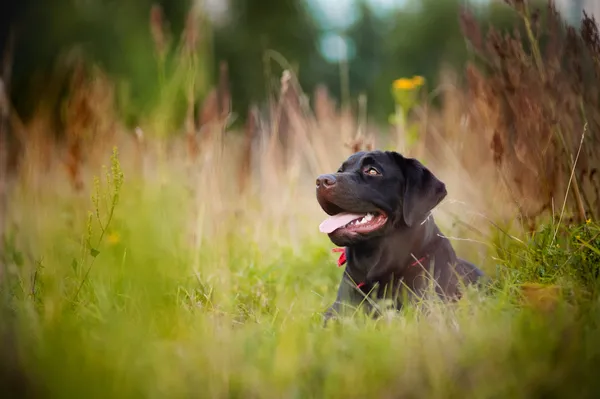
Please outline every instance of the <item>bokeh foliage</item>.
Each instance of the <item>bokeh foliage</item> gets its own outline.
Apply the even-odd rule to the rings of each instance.
[[[155,111],[160,93],[156,52],[149,26],[150,7],[156,3],[163,8],[172,38],[176,42],[184,30],[186,15],[191,6],[190,0],[166,1],[139,0],[126,2],[92,0],[85,2],[56,0],[51,8],[36,0],[29,0],[21,5],[16,22],[17,41],[12,92],[13,101],[20,115],[26,119],[41,102],[54,108],[65,91],[69,58],[65,56],[76,47],[88,63],[99,65],[119,82],[120,110],[131,125]],[[211,27],[207,19],[202,19],[202,47],[198,49],[204,71],[213,83],[217,80],[216,65],[224,59],[229,65],[234,110],[244,117],[250,102],[264,100],[270,90],[275,89],[281,70],[290,67],[297,72],[304,89],[310,93],[318,83],[324,83],[338,100],[342,91],[339,65],[327,62],[319,51],[318,40],[328,30],[319,26],[303,2],[296,0],[231,0],[230,16],[222,23]],[[349,87],[345,87],[354,99],[360,92],[368,95],[370,112],[381,121],[385,121],[393,106],[388,89],[391,81],[401,76],[422,75],[435,86],[441,65],[461,67],[467,58],[466,46],[460,32],[458,16],[461,0],[414,0],[400,11],[380,17],[363,2],[359,2],[360,18],[347,29],[336,32],[350,39],[355,50],[353,58],[349,60]],[[500,25],[510,19],[511,12],[503,4],[477,5],[477,14],[482,21]],[[179,116],[183,118],[185,102],[181,101]]]

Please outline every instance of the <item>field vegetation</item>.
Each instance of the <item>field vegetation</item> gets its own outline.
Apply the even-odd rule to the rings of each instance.
[[[8,397],[189,398],[466,398],[596,397],[600,382],[596,374],[600,363],[600,223],[600,37],[596,21],[586,16],[578,28],[564,24],[553,6],[536,10],[524,1],[512,0],[514,30],[501,30],[482,25],[467,8],[459,16],[470,59],[464,69],[442,68],[436,87],[418,76],[411,86],[389,81],[389,102],[396,107],[388,125],[371,123],[365,96],[340,105],[323,85],[306,94],[292,68],[285,68],[267,101],[249,107],[242,126],[234,128],[227,64],[221,64],[218,83],[207,89],[195,40],[198,31],[191,21],[181,41],[174,41],[168,67],[160,70],[160,99],[134,129],[121,119],[115,82],[103,69],[74,56],[67,100],[61,108],[61,124],[56,124],[43,104],[26,120],[21,119],[5,96],[0,100],[3,147],[0,278],[1,290],[0,391]],[[318,174],[335,171],[344,158],[362,148],[393,149],[422,160],[448,187],[449,195],[433,215],[460,255],[479,265],[491,279],[483,290],[469,290],[457,304],[447,305],[427,300],[374,320],[358,314],[323,328],[322,312],[333,302],[341,274],[331,242],[317,228],[324,215],[315,198],[314,181]],[[160,8],[153,8],[151,24],[159,64],[163,48]],[[183,123],[177,123],[180,94],[185,93]]]

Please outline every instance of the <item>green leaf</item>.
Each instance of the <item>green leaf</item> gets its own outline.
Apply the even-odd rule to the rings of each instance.
[[[76,271],[78,267],[78,263],[76,259],[74,258],[73,258],[71,263],[71,267],[72,267],[74,271]]]
[[[96,257],[98,256],[100,252],[96,249],[94,248],[90,248],[90,255],[95,258]]]

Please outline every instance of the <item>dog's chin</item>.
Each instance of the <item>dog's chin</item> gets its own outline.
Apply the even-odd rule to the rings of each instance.
[[[328,234],[328,236],[332,243],[338,246],[350,246],[359,244],[373,238],[378,237],[384,234],[388,223],[388,217],[382,213],[378,213],[374,218],[364,223],[350,223],[347,225],[339,228]]]

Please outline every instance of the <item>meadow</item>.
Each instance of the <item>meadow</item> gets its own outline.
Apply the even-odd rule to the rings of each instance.
[[[493,31],[479,41],[476,27],[465,13],[463,30],[477,52],[487,55],[489,70],[471,63],[463,72],[443,71],[443,84],[436,88],[414,85],[410,105],[400,83],[392,90],[399,107],[391,125],[385,128],[370,125],[361,100],[353,107],[339,108],[323,88],[307,96],[289,71],[283,74],[275,97],[266,109],[252,108],[242,131],[229,130],[225,86],[216,87],[205,101],[196,121],[192,111],[174,138],[160,135],[171,117],[169,91],[150,119],[131,132],[111,110],[113,94],[110,79],[97,70],[74,82],[63,140],[53,140],[46,114],[40,111],[29,123],[11,122],[19,137],[25,138],[19,165],[8,175],[2,258],[2,310],[0,372],[2,397],[111,398],[367,398],[469,398],[596,397],[600,359],[600,304],[598,297],[600,238],[594,185],[598,131],[598,36],[592,25],[552,36],[547,51]],[[317,228],[324,215],[315,198],[314,182],[317,174],[335,171],[342,160],[360,148],[394,149],[419,158],[448,185],[449,197],[435,210],[434,217],[461,256],[479,265],[491,279],[484,289],[470,289],[455,305],[424,301],[374,319],[358,314],[323,328],[322,313],[334,299],[343,270],[337,267],[333,244]],[[591,75],[573,73],[578,63],[557,64],[574,40],[590,53]],[[521,10],[531,40],[535,35],[528,14]],[[433,95],[440,99],[440,107],[430,105]]]

